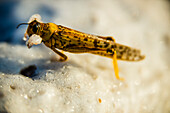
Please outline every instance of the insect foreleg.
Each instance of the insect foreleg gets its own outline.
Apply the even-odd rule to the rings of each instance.
[[[68,58],[64,53],[59,51],[52,45],[51,40],[49,44],[49,42],[44,42],[45,45],[51,49],[57,54],[60,56],[60,60],[58,61],[66,61]]]
[[[54,52],[60,56],[60,61],[65,61],[69,58],[67,56],[53,47],[50,48],[54,51]]]

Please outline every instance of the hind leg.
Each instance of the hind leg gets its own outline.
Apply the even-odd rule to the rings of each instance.
[[[113,64],[116,78],[119,80],[122,80],[123,82],[124,78],[120,78],[119,75],[119,71],[117,61],[117,54],[115,50],[114,51],[113,60]]]

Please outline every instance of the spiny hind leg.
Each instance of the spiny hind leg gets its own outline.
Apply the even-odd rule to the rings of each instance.
[[[119,80],[124,80],[124,78],[120,78],[119,75],[119,71],[117,61],[117,54],[115,50],[114,51],[113,60],[113,64],[116,78]]]
[[[63,62],[67,60],[69,58],[62,52],[64,51],[61,52],[54,48],[54,47],[50,48],[57,54],[60,56],[59,62],[60,61],[62,61]]]

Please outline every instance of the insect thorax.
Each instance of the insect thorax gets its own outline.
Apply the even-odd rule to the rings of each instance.
[[[50,38],[53,34],[54,33],[56,32],[58,28],[56,24],[52,23],[41,23],[41,28],[39,32],[39,35],[42,37],[43,41],[46,41],[50,39]]]

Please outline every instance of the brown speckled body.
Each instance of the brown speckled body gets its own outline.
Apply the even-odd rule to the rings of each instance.
[[[60,25],[56,25],[57,29],[51,36],[48,40],[44,41],[45,45],[49,46],[53,46],[58,49],[74,53],[90,53],[99,55],[111,58],[113,58],[114,50],[117,52],[117,58],[121,60],[135,61],[142,60],[144,57],[140,55],[140,50],[134,49],[127,46],[116,43],[112,37],[105,37],[88,34],[77,31]]]
[[[108,37],[93,35],[80,32],[63,26],[54,24],[55,23],[44,23],[38,22],[35,17],[35,19],[34,20],[30,22],[27,30],[25,34],[25,39],[26,37],[27,33],[30,38],[27,40],[27,44],[28,48],[31,48],[33,44],[34,45],[40,44],[42,42],[48,47],[52,49],[55,53],[61,56],[59,61],[65,61],[67,60],[67,56],[61,52],[56,49],[58,49],[69,52],[74,53],[90,53],[102,56],[108,57],[113,59],[113,64],[116,78],[120,80],[123,80],[123,78],[120,78],[118,68],[117,59],[121,60],[132,61],[138,61],[144,59],[144,56],[141,55],[139,50],[123,45],[116,43],[113,37]],[[28,24],[26,23],[22,23],[18,25],[18,27],[23,24]]]

